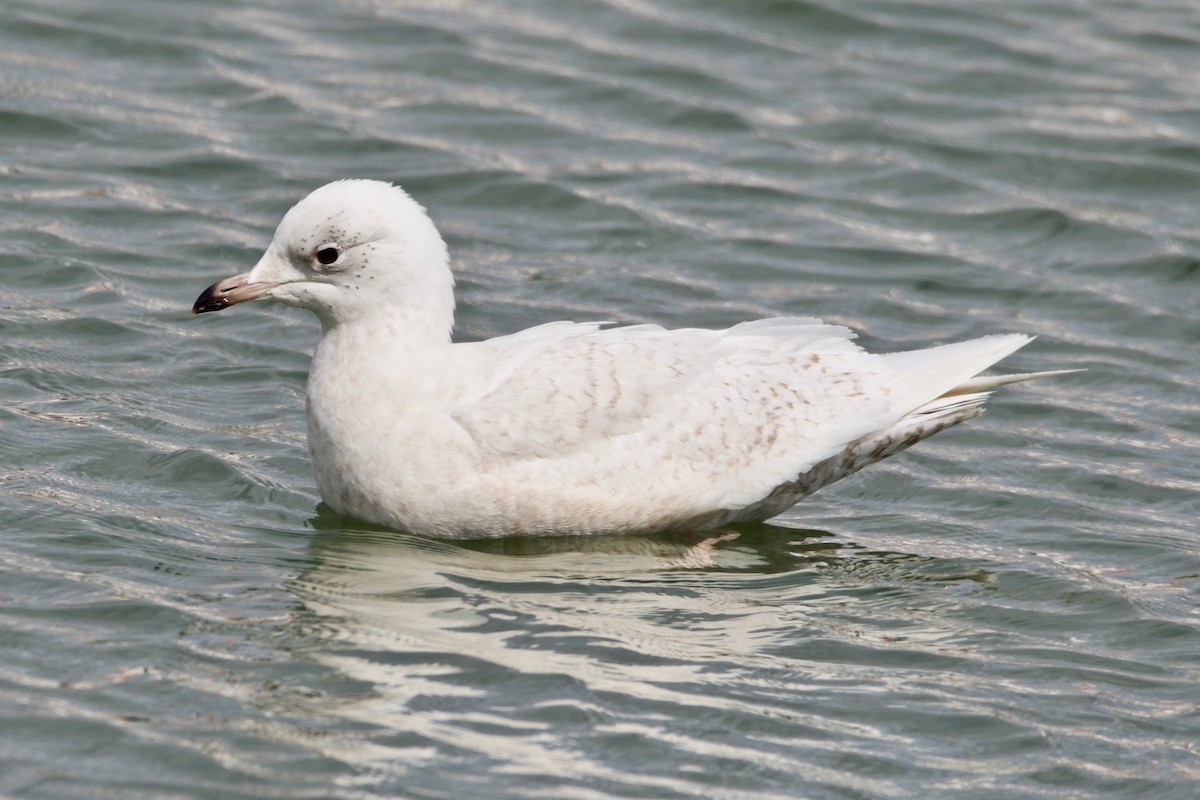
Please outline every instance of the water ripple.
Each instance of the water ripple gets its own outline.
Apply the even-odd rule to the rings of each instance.
[[[697,3],[609,0],[565,6],[512,1],[311,4],[65,0],[53,7],[17,1],[3,26],[0,293],[0,519],[0,712],[5,796],[604,797],[1190,797],[1196,795],[1197,557],[1197,226],[1192,198],[1200,170],[1195,15],[1183,4]],[[564,317],[715,327],[770,313],[818,316],[854,327],[871,350],[900,349],[998,331],[1041,336],[1010,361],[1015,371],[1085,366],[1088,373],[1002,392],[986,415],[706,551],[675,537],[445,544],[366,527],[319,507],[304,443],[303,386],[315,326],[301,314],[269,305],[198,321],[187,313],[199,288],[252,265],[283,209],[313,186],[343,175],[400,180],[433,212],[459,266],[459,337],[481,338]]]

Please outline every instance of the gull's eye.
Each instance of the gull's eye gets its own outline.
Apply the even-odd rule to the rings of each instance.
[[[328,266],[337,262],[341,255],[341,250],[338,245],[331,243],[326,243],[319,245],[315,251],[315,257],[318,263],[324,266]]]

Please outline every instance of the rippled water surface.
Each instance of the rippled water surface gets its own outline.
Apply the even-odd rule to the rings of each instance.
[[[1200,555],[1197,471],[1200,422],[1200,15],[1190,2],[784,2],[104,2],[15,0],[0,12],[0,797],[28,798],[1193,798],[1200,795]],[[1005,367],[1089,371],[1002,391],[986,416],[822,492],[768,525],[744,526],[705,560],[677,537],[438,543],[370,527],[320,507],[307,461],[301,396],[317,324],[304,313],[268,303],[192,318],[189,304],[208,283],[253,265],[283,210],[314,186],[346,175],[400,181],[429,209],[451,245],[459,277],[459,338],[477,339],[564,317],[715,327],[770,313],[816,316],[855,328],[870,350],[902,349],[1000,331],[1040,335]]]

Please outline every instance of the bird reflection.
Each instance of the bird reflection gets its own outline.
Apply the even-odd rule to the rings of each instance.
[[[525,536],[468,540],[433,540],[402,533],[337,514],[322,503],[308,524],[320,534],[313,542],[315,552],[340,563],[358,561],[376,571],[392,559],[403,559],[410,548],[450,556],[456,553],[466,562],[498,572],[557,569],[571,572],[592,571],[595,575],[694,570],[737,573],[750,572],[766,574],[792,571],[822,564],[860,548],[829,531],[786,527],[767,523],[736,524],[719,531],[661,533],[648,535],[598,536]]]
[[[857,653],[869,642],[888,649],[925,636],[939,642],[954,634],[939,617],[915,619],[902,594],[878,589],[918,579],[977,585],[986,579],[962,570],[965,563],[868,550],[831,531],[794,529],[764,523],[735,526],[714,542],[689,534],[607,537],[527,537],[466,541],[435,540],[392,531],[318,509],[305,569],[289,586],[304,606],[290,632],[308,659],[325,665],[363,689],[348,696],[307,699],[305,709],[405,732],[420,752],[439,753],[461,748],[466,740],[491,757],[509,747],[529,748],[530,731],[545,731],[549,745],[538,757],[557,764],[556,708],[577,708],[581,696],[594,708],[709,708],[721,714],[731,705],[763,719],[775,713],[770,690],[760,702],[722,696],[728,676],[751,675],[755,687],[811,682],[816,687],[843,680],[853,665],[813,658],[826,646],[844,642]],[[392,762],[398,752],[386,747],[352,756],[364,770]],[[481,736],[480,725],[504,731],[505,735]]]

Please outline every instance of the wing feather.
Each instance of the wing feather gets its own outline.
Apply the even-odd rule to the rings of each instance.
[[[576,325],[555,323],[486,342],[495,365],[491,381],[476,402],[458,407],[452,415],[483,451],[495,455],[541,458],[562,458],[606,444],[613,438],[632,434],[660,415],[672,400],[698,383],[715,362],[717,333],[705,330],[701,336],[681,336],[650,325],[599,331],[599,324]]]
[[[779,318],[744,323],[724,331],[664,329],[649,325],[600,330],[598,325],[554,324],[488,342],[497,365],[490,382],[475,402],[458,407],[452,414],[484,453],[501,458],[556,460],[561,468],[608,474],[637,474],[640,463],[666,464],[680,472],[680,479],[720,481],[731,502],[742,502],[776,477],[782,480],[839,450],[845,443],[887,422],[877,356],[866,354],[852,342],[851,331],[811,319]],[[661,485],[666,477],[659,471],[654,480]]]
[[[872,356],[855,345],[850,330],[810,319],[778,318],[744,323],[724,331],[668,330],[650,325],[600,330],[600,324],[556,323],[480,344],[489,371],[473,400],[459,405],[451,416],[468,434],[487,465],[484,472],[504,486],[526,486],[531,498],[544,487],[572,495],[574,507],[596,514],[595,529],[618,528],[621,507],[639,508],[641,524],[654,528],[715,524],[723,520],[770,516],[797,501],[824,466],[840,475],[848,469],[838,459],[850,452],[854,469],[884,455],[875,440],[901,449],[921,437],[900,436],[906,419],[940,397],[977,388],[972,376],[1027,341],[1025,337],[992,337],[910,353]]]

